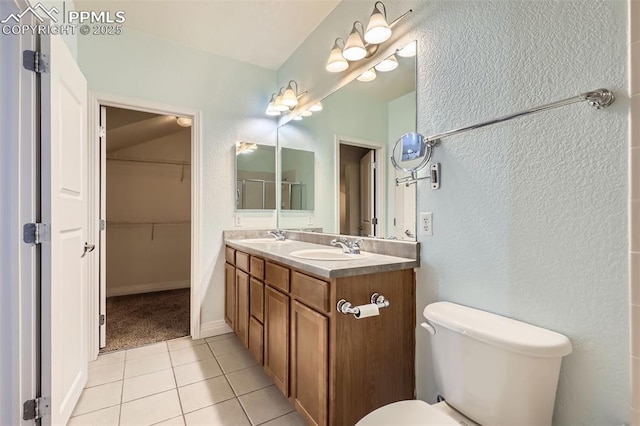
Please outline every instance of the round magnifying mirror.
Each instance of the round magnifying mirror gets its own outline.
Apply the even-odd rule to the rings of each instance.
[[[412,173],[424,167],[430,161],[432,150],[432,145],[426,142],[424,136],[415,132],[405,133],[400,139],[395,142],[393,149],[391,159],[393,165],[397,170]]]

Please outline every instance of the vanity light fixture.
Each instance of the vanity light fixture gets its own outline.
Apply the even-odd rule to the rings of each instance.
[[[362,32],[357,27],[358,23],[362,29],[364,29],[363,25],[360,21],[356,21],[353,25],[351,32],[345,44],[345,46],[342,52],[342,56],[347,60],[352,61],[357,61],[362,59],[367,56],[367,50],[364,45],[364,42],[362,36]]]
[[[309,108],[309,111],[314,112],[318,112],[323,110],[323,107],[321,102],[318,102]]]
[[[347,61],[342,55],[342,51],[343,49],[339,47],[338,40],[342,41],[344,48],[344,41],[340,38],[336,38],[334,45],[332,49],[326,65],[326,70],[330,72],[339,72],[343,71],[347,69],[349,65]]]
[[[387,22],[386,6],[380,1],[376,1],[368,23],[366,31],[364,31],[364,25],[359,21],[354,22],[351,32],[341,51],[338,42],[342,38],[337,38],[330,53],[326,66],[326,70],[330,72],[340,72],[346,70],[349,66],[348,61],[356,61],[373,56],[378,51],[378,46],[388,40],[392,34],[392,27],[413,11],[411,9],[389,24]],[[382,69],[376,67],[377,71],[390,70],[396,68]],[[386,67],[393,67],[390,64]]]
[[[384,72],[392,71],[398,67],[398,63],[397,59],[394,54],[389,57],[384,59],[378,64],[374,67],[377,71]]]
[[[364,82],[368,82],[372,81],[376,79],[377,75],[374,68],[372,68],[364,72],[358,77],[357,78],[358,81]]]
[[[412,57],[416,56],[417,50],[417,43],[416,41],[412,41],[412,42],[408,44],[397,52],[398,56],[403,57]]]
[[[191,127],[192,123],[192,119],[187,117],[176,117],[176,123],[181,126],[184,127]]]
[[[276,93],[272,94],[272,95],[267,108],[265,112],[266,115],[273,116],[278,116],[282,113],[277,109],[275,107],[275,101]]]
[[[238,141],[237,143],[236,141],[236,155],[243,154],[249,154],[256,150],[258,146],[254,143],[248,142],[242,142]]]
[[[380,44],[391,38],[392,31],[387,23],[386,14],[386,8],[381,1],[377,1],[374,5],[374,8],[367,26],[367,29],[364,35],[364,39],[367,43],[374,44]],[[383,8],[381,9],[377,8],[379,4]]]
[[[296,81],[290,80],[288,84],[283,95],[282,104],[290,108],[295,107],[298,103],[298,86]],[[292,83],[295,84],[295,92],[292,86]]]

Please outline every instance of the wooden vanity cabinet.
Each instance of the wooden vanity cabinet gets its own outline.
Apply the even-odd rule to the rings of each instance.
[[[224,300],[228,303],[235,302],[235,308],[226,308],[224,316],[233,318],[233,309],[236,313],[236,332],[276,385],[293,404],[309,425],[328,426],[351,426],[364,416],[375,409],[393,402],[414,398],[415,380],[415,272],[411,269],[374,273],[356,276],[327,279],[237,250],[235,254],[235,267],[227,263],[225,271],[227,295]],[[369,303],[372,293],[379,293],[389,300],[390,306],[381,309],[379,316],[360,319],[336,311],[337,300],[346,299],[355,306]],[[234,277],[235,289],[229,281],[228,276]]]

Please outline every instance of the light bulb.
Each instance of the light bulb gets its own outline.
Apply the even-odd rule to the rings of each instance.
[[[413,41],[398,51],[398,55],[402,57],[411,57],[416,56],[417,50],[417,42]]]
[[[381,61],[378,65],[375,66],[376,71],[385,72],[391,71],[398,67],[398,63],[397,58],[393,55]]]
[[[276,109],[274,105],[275,101],[275,94],[273,94],[266,109],[265,114],[271,116],[277,116],[281,114],[281,112]]]
[[[301,113],[302,118],[303,117],[307,117],[312,115],[312,112],[310,110],[306,110]]]
[[[362,59],[366,57],[367,52],[365,48],[364,43],[361,36],[359,31],[357,30],[356,25],[359,21],[357,21],[353,26],[352,30],[345,44],[345,46],[342,52],[342,56],[346,59],[350,61],[357,61]]]
[[[290,81],[284,93],[282,100],[282,104],[288,107],[295,107],[298,103],[296,92],[294,91],[292,87],[291,83]],[[297,83],[296,86],[297,88]]]
[[[293,118],[293,120],[298,121],[302,120],[304,118],[301,116],[297,116]]]
[[[343,71],[347,69],[349,65],[348,63],[342,55],[342,49],[338,45],[338,40],[342,40],[337,38],[332,49],[326,65],[326,70],[330,72],[339,72]]]
[[[190,127],[192,124],[192,119],[187,117],[177,117],[177,124],[183,127]]]
[[[274,109],[281,112],[288,111],[289,107],[283,104],[283,98],[282,89],[281,89],[276,98],[274,102]]]
[[[386,20],[386,9],[383,3],[378,1],[374,6],[364,37],[365,41],[371,44],[381,44],[390,38],[392,32]],[[377,8],[378,4],[382,5],[384,14]]]
[[[323,109],[322,103],[320,102],[317,103],[308,109],[311,111],[314,112],[322,111]]]
[[[364,82],[368,82],[372,81],[376,79],[377,75],[374,69],[372,68],[368,70],[367,70],[360,75],[357,79],[359,81]]]

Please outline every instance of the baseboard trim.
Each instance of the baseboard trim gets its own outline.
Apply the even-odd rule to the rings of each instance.
[[[135,294],[171,290],[186,288],[190,288],[190,283],[189,279],[184,281],[176,281],[144,284],[120,287],[107,288],[107,297],[128,295]]]
[[[229,325],[223,320],[216,321],[212,321],[205,323],[201,324],[200,329],[200,338],[204,338],[211,337],[232,332],[233,331]]]

